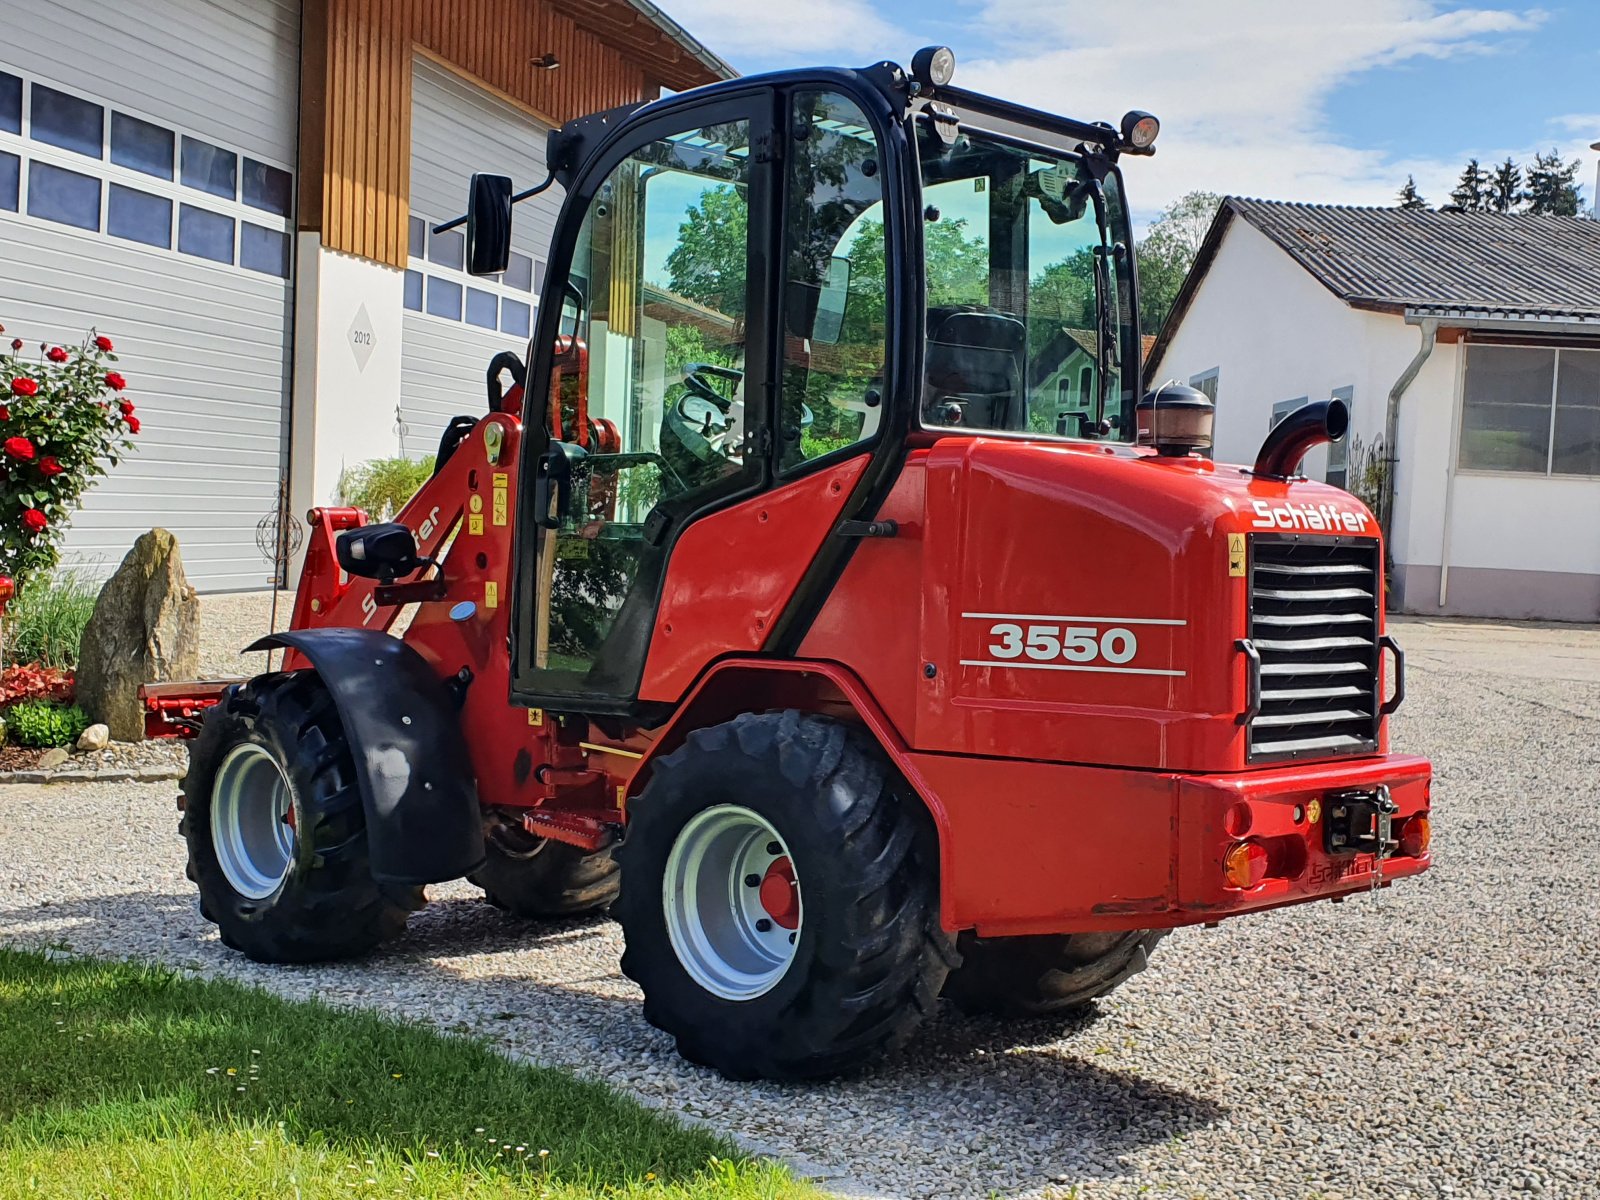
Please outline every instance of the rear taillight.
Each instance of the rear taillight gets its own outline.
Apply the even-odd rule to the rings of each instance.
[[[1431,822],[1427,814],[1419,814],[1408,819],[1402,824],[1399,836],[1399,849],[1404,855],[1415,858],[1420,858],[1428,852],[1431,842]]]
[[[1259,842],[1251,840],[1237,843],[1226,852],[1223,861],[1223,875],[1228,886],[1240,890],[1249,890],[1259,885],[1266,876],[1269,856],[1266,847]]]

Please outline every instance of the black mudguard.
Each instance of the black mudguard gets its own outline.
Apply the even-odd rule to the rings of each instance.
[[[352,749],[366,819],[369,856],[373,876],[381,882],[415,886],[458,878],[477,870],[485,860],[485,846],[474,775],[458,720],[457,707],[445,684],[415,649],[384,633],[349,627],[284,632],[264,637],[245,648],[249,652],[288,647],[307,657],[332,695]]]

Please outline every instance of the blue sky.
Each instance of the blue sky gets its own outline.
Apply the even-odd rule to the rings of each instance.
[[[1143,219],[1190,189],[1314,202],[1388,205],[1409,172],[1429,199],[1443,202],[1465,158],[1527,160],[1541,148],[1581,158],[1585,205],[1593,203],[1596,156],[1588,144],[1600,139],[1600,4],[1585,0],[1558,5],[1455,4],[1436,0],[1343,0],[1339,4],[1281,0],[950,0],[941,6],[899,0],[662,0],[664,7],[691,32],[744,72],[821,63],[853,64],[886,57],[905,62],[919,45],[942,41],[956,49],[961,83],[1076,116],[1113,120],[1129,107],[1149,108],[1164,121],[1159,154],[1127,166],[1134,209]]]

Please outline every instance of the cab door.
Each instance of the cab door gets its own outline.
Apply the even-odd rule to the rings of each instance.
[[[689,106],[656,118],[582,171],[563,214],[537,333],[520,492],[513,697],[523,703],[619,715],[637,713],[651,647],[671,627],[677,675],[732,649],[759,649],[761,629],[728,615],[753,572],[785,603],[849,499],[862,470],[839,468],[869,453],[878,426],[884,355],[883,225],[866,214],[883,192],[877,144],[866,115],[844,98],[816,91],[765,89],[737,98]],[[822,505],[792,500],[796,491],[819,494]],[[664,593],[682,618],[662,618]],[[848,260],[851,250],[867,264],[858,276]]]

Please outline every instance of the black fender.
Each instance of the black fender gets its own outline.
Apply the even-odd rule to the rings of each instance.
[[[340,627],[286,632],[265,636],[244,649],[246,653],[288,647],[307,658],[332,696],[352,750],[366,820],[370,863],[374,878],[383,883],[419,885],[459,878],[480,868],[486,852],[474,774],[459,722],[457,706],[446,684],[415,649],[383,632]]]

